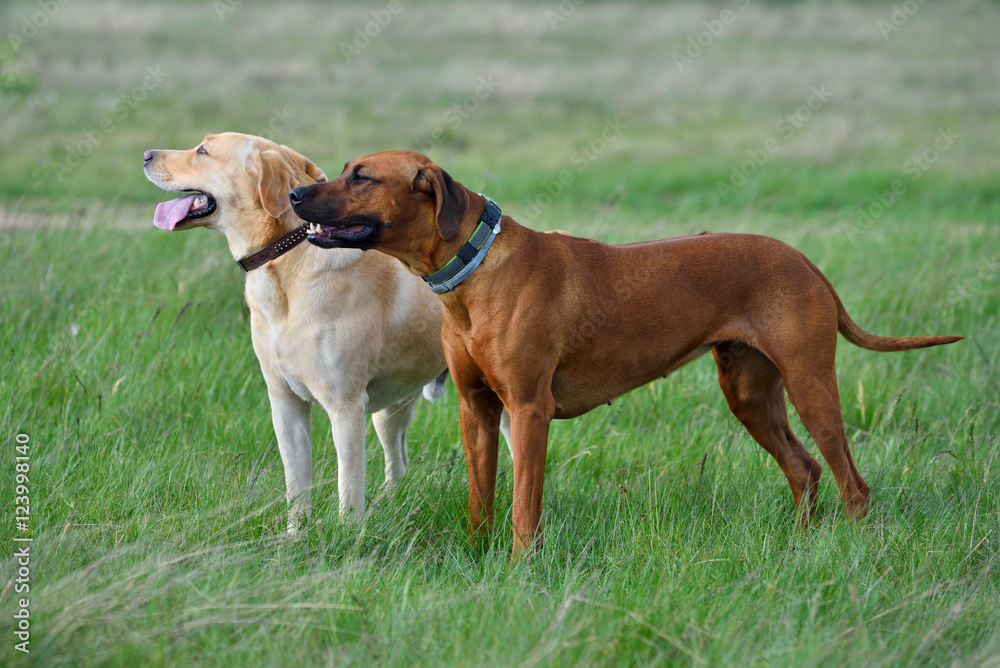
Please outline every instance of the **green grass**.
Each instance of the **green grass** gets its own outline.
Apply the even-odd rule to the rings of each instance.
[[[673,69],[671,53],[725,5],[587,3],[551,32],[543,14],[557,3],[411,5],[349,66],[337,46],[372,10],[366,5],[291,4],[281,10],[245,2],[220,23],[211,3],[106,3],[74,0],[29,42],[0,93],[0,436],[5,444],[2,543],[8,546],[0,604],[0,664],[28,665],[14,646],[14,436],[31,435],[31,663],[38,665],[775,665],[802,666],[997,665],[1000,660],[1000,271],[999,104],[985,62],[995,58],[996,4],[925,5],[887,41],[874,28],[891,3],[755,5],[683,75]],[[577,420],[553,424],[547,464],[545,548],[529,563],[509,563],[511,463],[502,451],[497,530],[487,543],[472,548],[465,538],[467,485],[453,389],[437,404],[421,404],[409,433],[412,465],[397,495],[380,497],[382,458],[373,432],[368,436],[370,511],[360,528],[337,521],[335,456],[325,415],[315,410],[315,521],[297,543],[284,540],[283,477],[241,293],[242,276],[215,232],[164,234],[148,224],[160,194],[140,173],[142,149],[192,147],[206,131],[259,131],[283,105],[296,117],[274,137],[310,156],[332,175],[347,158],[424,139],[492,71],[505,85],[428,152],[454,175],[532,225],[620,242],[709,230],[766,233],[798,246],[828,275],[858,324],[879,334],[963,334],[969,340],[936,349],[884,356],[842,344],[837,359],[843,410],[855,458],[872,489],[872,513],[863,523],[848,522],[827,471],[813,527],[800,531],[781,471],[731,417],[707,358]],[[732,196],[721,200],[717,186],[775,131],[775,124],[824,81],[837,93]],[[51,168],[157,62],[172,73],[61,182]],[[904,165],[950,125],[961,138],[913,182]],[[581,169],[572,160],[616,116],[630,126]],[[898,178],[908,190],[864,230],[851,225]],[[16,30],[37,5],[21,1],[0,9],[0,34]],[[574,181],[546,207],[533,205],[565,168]],[[793,415],[793,426],[813,453],[816,449]]]

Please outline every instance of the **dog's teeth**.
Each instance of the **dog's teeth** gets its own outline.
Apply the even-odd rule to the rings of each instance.
[[[318,224],[314,223],[310,223],[308,230],[307,230],[309,234],[321,234],[321,228]]]

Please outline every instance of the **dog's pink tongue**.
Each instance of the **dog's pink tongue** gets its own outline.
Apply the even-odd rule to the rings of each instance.
[[[173,231],[178,223],[184,219],[190,210],[193,200],[199,195],[195,193],[164,202],[157,205],[154,215],[154,223],[157,227],[169,231]]]

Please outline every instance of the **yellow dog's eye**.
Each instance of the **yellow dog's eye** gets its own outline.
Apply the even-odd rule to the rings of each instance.
[[[204,147],[203,146],[199,146],[196,152],[199,154],[208,155],[208,154]]]

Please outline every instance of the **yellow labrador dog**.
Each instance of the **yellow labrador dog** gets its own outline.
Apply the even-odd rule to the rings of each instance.
[[[305,242],[304,222],[292,212],[287,193],[291,188],[326,180],[324,173],[309,160],[290,149],[260,137],[234,133],[208,135],[197,147],[189,150],[151,150],[144,153],[144,171],[149,180],[162,189],[186,194],[157,206],[153,223],[164,230],[177,231],[206,226],[224,233],[233,256],[246,271],[245,297],[251,312],[251,339],[268,388],[273,425],[284,467],[289,513],[288,532],[296,533],[303,518],[310,516],[312,471],[311,404],[317,401],[329,414],[338,461],[338,488],[341,514],[360,519],[365,509],[365,413],[372,413],[375,430],[384,450],[386,486],[397,484],[408,466],[406,431],[422,389],[429,400],[441,395],[447,371],[440,340],[442,312],[439,298],[397,260],[387,255],[353,249],[324,250]]]

